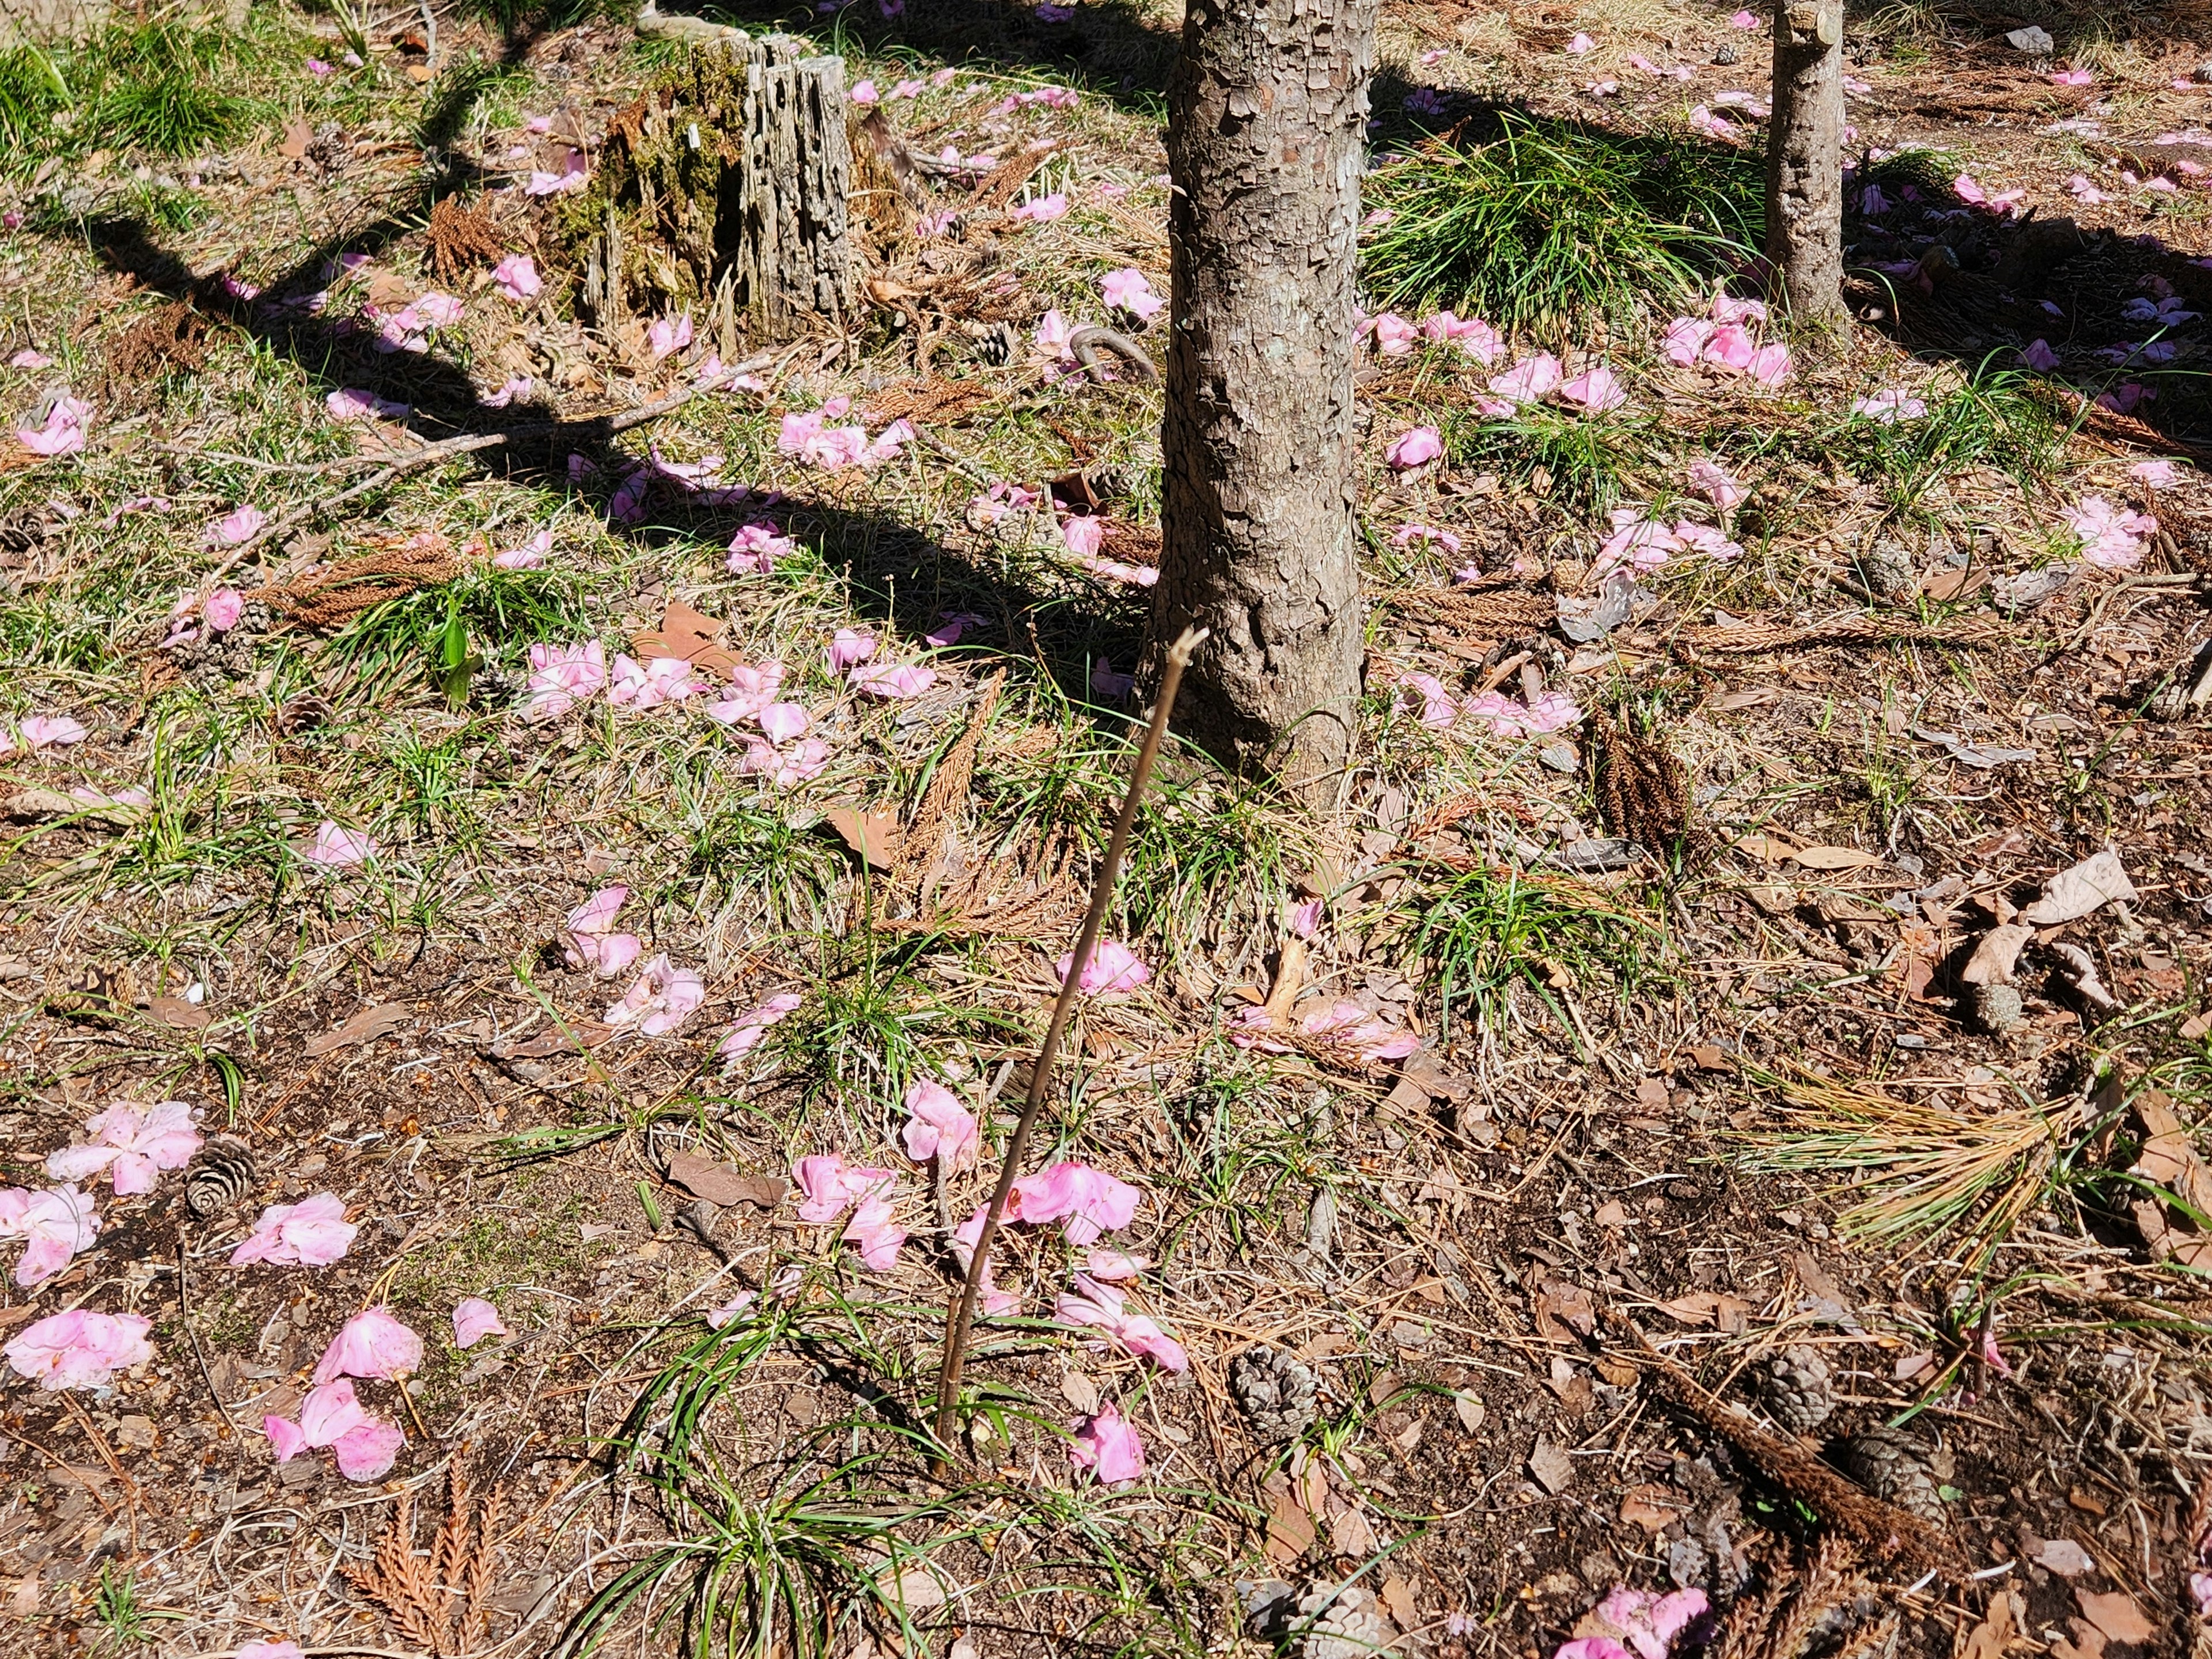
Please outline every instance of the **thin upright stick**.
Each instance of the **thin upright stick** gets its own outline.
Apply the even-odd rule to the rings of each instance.
[[[1025,1103],[1011,1136],[995,1188],[985,1210],[981,1229],[970,1255],[959,1301],[947,1327],[941,1364],[934,1433],[940,1470],[945,1450],[951,1446],[958,1391],[974,1312],[1004,1206],[1023,1165],[1027,1139],[1049,1089],[1053,1066],[1112,896],[1117,873],[1140,801],[1164,737],[1182,674],[1207,629],[1187,629],[1167,651],[1165,667],[1151,722],[1092,890],[1090,904],[1035,1065]]]

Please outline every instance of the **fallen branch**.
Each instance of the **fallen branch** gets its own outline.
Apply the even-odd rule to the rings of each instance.
[[[1127,361],[1146,385],[1157,386],[1160,380],[1158,371],[1144,349],[1121,333],[1091,325],[1076,329],[1068,336],[1067,347],[1095,383],[1103,383],[1104,379],[1098,359],[1103,351]]]
[[[593,426],[611,436],[644,424],[774,361],[772,354],[725,367],[720,373],[670,396],[616,416],[565,422],[548,422],[488,434],[471,434],[428,445],[392,459],[378,471],[341,491],[322,497],[271,522],[240,544],[203,581],[204,591],[217,584],[258,547],[422,467],[453,457]]]
[[[960,1382],[974,1312],[1001,1215],[1023,1164],[1027,1139],[1048,1091],[1054,1061],[1109,906],[1119,867],[1141,799],[1164,738],[1182,673],[1209,630],[1188,628],[1170,647],[1152,716],[1092,889],[1091,900],[1034,1066],[1024,1106],[1012,1132],[978,1237],[971,1250],[959,1298],[947,1322],[938,1390],[933,1468],[941,1471],[952,1439]]]

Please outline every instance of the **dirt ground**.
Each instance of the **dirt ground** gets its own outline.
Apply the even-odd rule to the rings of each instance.
[[[79,1389],[0,1384],[0,1652],[638,1653],[1522,1655],[1916,1655],[2201,1652],[2212,1430],[2206,1388],[2212,851],[2205,836],[2212,421],[2192,307],[2212,298],[2203,9],[2019,15],[1902,5],[1851,20],[1851,328],[1800,337],[1778,386],[1663,355],[1672,298],[1623,321],[1532,325],[1480,368],[1444,343],[1363,358],[1370,644],[1355,758],[1318,819],[1170,751],[1140,819],[1106,927],[1150,972],[1079,1002],[1027,1167],[1077,1160],[1134,1188],[1126,1226],[1010,1225],[993,1256],[1014,1308],[980,1322],[951,1461],[928,1440],[958,1222],[988,1195],[1135,750],[1158,533],[1158,390],[1074,370],[1053,325],[1108,319],[1117,272],[1169,292],[1162,134],[1171,10],[861,3],[838,13],[733,12],[842,51],[922,171],[913,199],[854,198],[868,266],[854,315],[783,339],[587,320],[586,195],[531,191],[606,137],[682,48],[608,20],[500,27],[480,15],[262,11],[213,77],[245,102],[219,143],[166,156],[58,118],[0,167],[0,400],[33,439],[82,400],[83,445],[0,459],[0,1135],[26,1196],[111,1105],[185,1102],[205,1145],[133,1194],[92,1174],[98,1236],[0,1305],[0,1340],[74,1309],[145,1318],[152,1357]],[[1770,40],[1717,12],[1605,0],[1504,10],[1390,5],[1375,96],[1378,155],[1494,132],[1500,113],[1756,147]],[[334,1337],[374,1308],[423,1339],[414,1363],[356,1373],[360,1407],[401,1439],[389,1468],[349,1480],[319,1445],[279,1462],[265,1420],[300,1421]],[[539,710],[533,644],[694,660],[692,696]],[[880,1271],[799,1209],[798,1158],[884,1168],[903,1247]],[[1625,383],[1611,423],[1496,426],[1487,380],[1539,349]],[[1098,1249],[1145,1261],[1122,1290],[1188,1369],[1054,1310]],[[336,1261],[230,1261],[266,1210],[330,1193],[356,1231]],[[794,453],[786,418],[843,398],[870,441],[905,416],[917,435],[842,468]],[[1736,553],[1674,550],[1608,586],[1606,550],[1644,515],[1716,519]],[[925,1082],[981,1120],[981,1163],[941,1171],[901,1138]],[[699,710],[770,660],[811,726],[786,743]],[[1614,1587],[1698,1593],[1680,1635],[1605,1623]],[[602,975],[574,912],[612,885],[640,958]],[[618,1001],[656,957],[698,994],[651,1035]],[[1070,1462],[1102,1420],[1134,1427],[1142,1475],[1109,1483]],[[920,675],[880,690],[836,653],[841,629]],[[1534,733],[1491,719],[1565,694],[1572,722]],[[2076,517],[2094,497],[2124,519],[2104,562]],[[413,450],[475,432],[504,441],[424,466]],[[432,223],[440,199],[471,204],[480,247]],[[500,1329],[459,1346],[463,1299],[489,1301]],[[1387,458],[1420,426],[1443,434],[1434,464]],[[494,263],[528,254],[543,292],[512,293]],[[1890,392],[1925,406],[1893,424],[1851,405]],[[1742,485],[1728,506],[1698,495],[1699,460]]]

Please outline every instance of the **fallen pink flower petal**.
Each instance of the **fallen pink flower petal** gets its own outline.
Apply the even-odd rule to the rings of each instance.
[[[830,673],[842,673],[855,665],[867,661],[876,652],[878,641],[871,631],[841,629],[837,630],[825,653],[825,659]]]
[[[17,351],[8,359],[9,367],[22,369],[39,369],[52,366],[53,359],[33,348],[26,348]]]
[[[455,1347],[465,1352],[486,1336],[511,1334],[495,1306],[484,1298],[470,1297],[462,1299],[456,1306],[452,1316]]]
[[[1565,379],[1564,368],[1559,360],[1550,353],[1540,353],[1523,359],[1504,374],[1489,380],[1488,388],[1494,394],[1518,404],[1539,399],[1559,387]]]
[[[892,1271],[908,1234],[892,1221],[892,1208],[888,1197],[872,1194],[860,1200],[840,1237],[842,1241],[854,1244],[864,1265],[873,1272],[884,1273]]]
[[[1168,302],[1152,291],[1152,285],[1134,265],[1125,265],[1099,283],[1099,298],[1118,312],[1126,312],[1141,323],[1146,323],[1168,307]]]
[[[1139,1188],[1077,1160],[1058,1163],[1036,1174],[1018,1179],[1012,1185],[1005,1214],[1008,1219],[1036,1225],[1063,1218],[1063,1233],[1071,1244],[1090,1245],[1104,1231],[1118,1231],[1128,1225],[1143,1195]]]
[[[236,589],[219,588],[210,593],[202,606],[202,617],[210,630],[216,633],[227,632],[237,626],[244,613],[245,599]]]
[[[1109,1284],[1101,1283],[1079,1273],[1075,1277],[1074,1288],[1058,1296],[1054,1317],[1066,1323],[1103,1330],[1135,1356],[1152,1358],[1168,1370],[1180,1372],[1188,1369],[1186,1351],[1151,1318],[1126,1311],[1124,1293]]]
[[[1852,400],[1850,413],[1887,425],[1900,421],[1924,417],[1928,412],[1926,402],[1902,390],[1887,389]]]
[[[1622,1635],[1642,1659],[1666,1659],[1669,1648],[1684,1629],[1711,1609],[1706,1593],[1695,1588],[1676,1590],[1662,1595],[1617,1584],[1595,1609],[1595,1620]]]
[[[21,721],[17,729],[19,737],[26,745],[33,750],[50,747],[66,747],[82,741],[88,735],[87,729],[71,716],[32,715]]]
[[[1054,192],[1018,204],[1010,210],[1009,216],[1014,220],[1036,223],[1051,222],[1065,216],[1070,210],[1069,198],[1064,192]]]
[[[703,1317],[710,1329],[720,1330],[728,1326],[750,1309],[758,1300],[758,1291],[747,1290],[740,1292],[726,1303],[707,1311]]]
[[[143,1109],[126,1103],[118,1103],[88,1121],[85,1128],[92,1141],[58,1149],[46,1158],[46,1173],[56,1180],[72,1183],[85,1181],[108,1170],[117,1195],[141,1194],[155,1190],[159,1170],[185,1168],[203,1142],[191,1123],[193,1108],[183,1101],[164,1101]]]
[[[756,1007],[736,1017],[718,1052],[724,1060],[733,1060],[751,1051],[762,1041],[769,1029],[800,1007],[803,998],[796,992],[783,992],[769,997]]]
[[[828,765],[828,747],[819,739],[809,738],[790,749],[781,750],[763,741],[750,744],[739,767],[740,772],[763,776],[774,787],[787,789],[820,775]]]
[[[1689,486],[1723,513],[1729,512],[1748,497],[1746,489],[1719,465],[1711,460],[1700,459],[1692,463],[1688,471]]]
[[[797,1218],[811,1224],[828,1224],[870,1195],[893,1187],[896,1176],[890,1170],[862,1166],[848,1166],[840,1154],[826,1153],[803,1157],[793,1165],[793,1179],[803,1195]]]
[[[1595,49],[1595,43],[1592,37],[1584,33],[1577,33],[1572,36],[1563,49],[1567,55],[1579,56],[1587,54]]]
[[[1572,1639],[1561,1644],[1554,1652],[1553,1659],[1637,1659],[1637,1656],[1612,1638],[1601,1636]]]
[[[502,550],[495,555],[491,562],[495,568],[508,569],[534,569],[543,566],[552,548],[553,532],[549,526],[537,532],[528,542],[519,547]]]
[[[543,291],[543,282],[531,256],[517,254],[503,258],[493,269],[493,282],[508,299],[520,303],[534,298]]]
[[[1439,548],[1448,553],[1457,554],[1462,546],[1462,538],[1450,531],[1425,524],[1408,523],[1400,526],[1390,538],[1393,545],[1402,548],[1418,541],[1427,546]]]
[[[773,524],[757,520],[743,526],[729,544],[726,568],[733,574],[770,574],[776,560],[795,552],[797,544],[793,538],[779,533]]]
[[[2094,75],[2087,70],[2075,69],[2051,73],[2048,77],[2051,84],[2063,87],[2085,87],[2094,83]]]
[[[693,969],[673,967],[665,951],[649,960],[623,998],[606,1010],[604,1023],[618,1028],[634,1024],[641,1033],[651,1037],[675,1034],[705,1000],[704,980]]]
[[[530,671],[526,684],[529,698],[524,713],[532,721],[556,718],[601,692],[607,684],[607,667],[602,646],[595,641],[578,645],[532,644],[527,652]]]
[[[342,1376],[391,1380],[421,1370],[424,1347],[421,1338],[382,1306],[371,1306],[347,1321],[319,1362],[312,1376],[318,1386]]]
[[[1419,701],[1417,718],[1421,725],[1435,728],[1449,726],[1456,716],[1457,708],[1441,682],[1436,677],[1422,672],[1408,672],[1401,684]]]
[[[979,1311],[988,1316],[1000,1316],[1018,1310],[1022,1298],[1015,1292],[1001,1291],[995,1286],[993,1266],[987,1259],[981,1276],[978,1301]],[[963,1275],[969,1268],[985,1218],[985,1207],[978,1206],[968,1220],[955,1229],[950,1250]]]
[[[2,1349],[15,1374],[36,1382],[46,1391],[106,1388],[116,1372],[150,1362],[154,1354],[149,1338],[152,1321],[137,1315],[112,1315],[80,1308],[48,1316],[26,1327]]]
[[[760,728],[771,742],[781,747],[805,735],[811,725],[811,717],[804,708],[795,703],[778,702],[764,706],[756,717]]]
[[[312,845],[301,855],[304,861],[325,869],[333,870],[357,866],[380,852],[380,844],[366,831],[348,830],[330,820],[324,820],[319,825]]]
[[[901,1134],[908,1156],[919,1164],[935,1159],[948,1176],[975,1167],[978,1160],[980,1139],[977,1121],[949,1091],[932,1081],[920,1080],[908,1087],[903,1099],[909,1117]]]
[[[555,172],[534,171],[525,188],[526,195],[547,196],[575,192],[587,188],[589,181],[588,162],[582,151],[571,146],[567,151],[560,168]]]
[[[1421,425],[1408,429],[1394,441],[1388,448],[1385,459],[1391,467],[1402,471],[1411,470],[1436,460],[1444,452],[1440,433],[1435,426]]]
[[[264,1208],[248,1237],[234,1248],[228,1260],[234,1266],[262,1261],[313,1267],[330,1266],[345,1256],[359,1228],[344,1220],[345,1205],[337,1194],[325,1191],[290,1205],[276,1205]]]
[[[2148,538],[2158,533],[2158,520],[2153,516],[2118,508],[2102,496],[2089,495],[2063,515],[2069,530],[2081,541],[2082,558],[2101,568],[2128,569],[2140,564],[2148,548]]]
[[[941,616],[938,627],[923,636],[925,642],[935,648],[945,649],[957,645],[969,629],[988,626],[988,618],[971,612],[947,612]]]
[[[664,317],[658,319],[649,325],[647,333],[647,348],[652,361],[656,364],[690,345],[693,339],[693,325],[688,312],[677,318]]]
[[[264,1417],[263,1431],[271,1443],[276,1464],[283,1464],[308,1449],[305,1434],[298,1423],[270,1413]]]
[[[2086,205],[2101,204],[2110,199],[2106,193],[2096,188],[2086,174],[2076,173],[2069,177],[2063,186],[2075,199]]]
[[[1787,347],[1780,343],[1771,343],[1757,349],[1746,366],[1747,371],[1754,384],[1766,390],[1777,389],[1788,379],[1794,367],[1792,356]]]
[[[1394,1028],[1352,1002],[1339,1002],[1306,1016],[1301,1023],[1305,1033],[1340,1045],[1370,1064],[1407,1056],[1419,1046],[1413,1034]]]
[[[864,78],[853,85],[847,93],[848,102],[860,107],[866,108],[878,103],[880,98],[879,91],[872,78]]]
[[[1079,981],[1079,990],[1085,994],[1132,993],[1150,981],[1152,970],[1124,944],[1102,937],[1097,940]],[[1064,984],[1073,962],[1072,952],[1059,958],[1054,971]]]
[[[703,694],[710,689],[686,659],[659,656],[640,664],[624,653],[618,653],[609,671],[607,694],[611,704],[644,712]]]
[[[1152,1259],[1108,1249],[1092,1248],[1086,1251],[1083,1273],[1091,1279],[1103,1283],[1122,1282],[1135,1279],[1152,1264]]]
[[[210,545],[236,546],[249,541],[267,522],[266,514],[251,504],[240,506],[227,515],[213,521],[207,527],[203,539]]]
[[[1747,10],[1740,9],[1730,16],[1729,21],[1731,27],[1743,31],[1756,31],[1763,27],[1763,20]]]
[[[1629,399],[1613,372],[1601,364],[1558,386],[1557,394],[1562,400],[1595,413],[1607,412],[1625,405]]]
[[[42,456],[53,457],[79,453],[85,449],[92,410],[89,404],[73,397],[64,396],[55,399],[40,427],[17,424],[14,434],[25,448]]]
[[[1971,175],[1962,173],[1954,178],[1952,184],[1953,191],[1959,200],[1970,205],[1984,204],[1989,200],[1984,191]]]
[[[756,666],[739,664],[729,670],[730,687],[720,701],[708,707],[707,713],[720,724],[731,726],[754,717],[761,709],[776,700],[786,673],[781,662],[769,661]]]
[[[1141,1477],[1145,1469],[1144,1450],[1137,1431],[1111,1403],[1103,1405],[1077,1430],[1070,1447],[1071,1462],[1079,1471],[1087,1470],[1102,1484],[1111,1487],[1129,1483]]]
[[[635,935],[613,931],[613,917],[628,896],[628,888],[617,885],[599,890],[568,918],[564,958],[572,970],[592,969],[602,978],[613,978],[630,966],[641,953],[641,942]]]
[[[2160,459],[2139,462],[2130,468],[2130,475],[2153,489],[2169,488],[2179,483],[2179,475],[2173,463],[2169,460]]]
[[[1387,356],[1406,356],[1413,353],[1420,333],[1412,322],[1394,313],[1386,313],[1373,318],[1366,326],[1378,355]]]
[[[1667,361],[1678,367],[1690,367],[1698,360],[1716,331],[1716,325],[1706,320],[1686,317],[1675,317],[1670,323],[1661,343],[1661,352]]]
[[[2048,372],[2058,368],[2060,358],[2044,338],[2039,337],[2021,350],[2021,358],[2027,367],[2039,372]]]
[[[343,1436],[370,1419],[359,1403],[350,1378],[340,1377],[311,1389],[302,1402],[297,1424],[306,1446],[318,1449],[330,1447]]]
[[[1072,514],[1062,521],[1060,526],[1061,539],[1069,551],[1081,557],[1093,557],[1099,554],[1103,543],[1104,527],[1103,521],[1095,516],[1085,514]]]
[[[411,405],[391,401],[365,389],[348,387],[333,392],[325,398],[326,410],[334,419],[346,421],[371,418],[401,419],[411,413]]]
[[[379,1480],[389,1472],[404,1443],[404,1435],[396,1425],[373,1419],[341,1437],[332,1447],[340,1474],[346,1479],[358,1483]]]
[[[848,684],[864,694],[888,700],[908,700],[921,694],[936,682],[936,671],[919,665],[899,665],[879,661],[854,667],[848,675]]]
[[[1678,520],[1671,532],[1686,551],[1701,553],[1719,562],[1729,562],[1742,556],[1743,550],[1741,544],[1730,539],[1719,529]]]
[[[1448,310],[1424,319],[1419,325],[1421,332],[1431,341],[1449,343],[1484,368],[1491,365],[1504,349],[1504,341],[1489,324],[1478,318],[1461,319]]]
[[[1748,368],[1757,349],[1750,334],[1741,325],[1732,323],[1717,325],[1707,338],[1700,356],[1705,362],[1740,372]]]

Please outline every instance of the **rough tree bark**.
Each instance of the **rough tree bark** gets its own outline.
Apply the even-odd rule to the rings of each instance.
[[[1766,201],[1767,256],[1775,271],[1778,296],[1798,320],[1826,324],[1842,315],[1842,256],[1843,0],[1776,0],[1773,83]]]
[[[1189,0],[1179,61],[1170,87],[1172,330],[1166,368],[1164,545],[1155,600],[1156,637],[1166,641],[1193,623],[1212,630],[1183,682],[1177,726],[1240,770],[1268,769],[1316,801],[1345,758],[1359,684],[1363,618],[1355,552],[1355,252],[1364,138],[1379,0]]]
[[[104,28],[110,15],[109,0],[0,0],[0,50],[11,49],[20,45],[53,46],[82,40]]]

